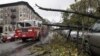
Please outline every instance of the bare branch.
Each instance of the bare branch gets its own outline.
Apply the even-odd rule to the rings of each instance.
[[[100,16],[90,15],[92,14],[87,13],[83,13],[76,11],[71,11],[65,10],[57,9],[45,8],[41,7],[36,4],[36,6],[40,9],[48,11],[54,11],[59,12],[72,13],[80,15],[85,16],[96,19],[98,20],[99,18],[100,20]]]

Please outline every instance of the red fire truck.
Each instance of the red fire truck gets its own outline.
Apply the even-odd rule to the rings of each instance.
[[[39,38],[41,29],[42,21],[36,20],[23,20],[25,21],[21,21],[17,22],[17,27],[15,31],[14,37],[18,39],[21,39],[24,43],[27,39],[31,39],[30,38],[34,40],[35,40]]]

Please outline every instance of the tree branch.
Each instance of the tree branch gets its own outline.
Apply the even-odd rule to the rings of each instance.
[[[100,16],[97,16],[86,13],[82,13],[77,11],[71,11],[65,10],[57,9],[45,8],[41,7],[36,4],[36,6],[40,9],[48,11],[54,11],[59,12],[72,13],[79,15],[85,16],[99,20],[100,18]]]
[[[77,29],[78,28],[80,30],[83,28],[86,30],[90,28],[85,26],[84,27],[82,26],[72,25],[68,25],[56,24],[44,24],[42,25],[53,26],[64,27],[66,28],[58,28],[61,29]]]

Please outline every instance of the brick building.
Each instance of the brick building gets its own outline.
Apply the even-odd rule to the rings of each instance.
[[[26,2],[22,1],[17,2],[5,4],[1,4],[0,7],[0,24],[15,24],[16,21],[21,21],[26,19],[30,19],[43,20],[41,16],[39,14],[35,12],[33,8]]]

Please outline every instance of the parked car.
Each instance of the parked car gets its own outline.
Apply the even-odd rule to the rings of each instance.
[[[85,35],[88,36],[86,38],[88,42],[90,49],[90,50],[92,53],[93,54],[95,55],[93,56],[100,56],[100,20],[96,22],[90,29],[89,33]]]
[[[4,42],[10,41],[14,41],[15,40],[14,36],[14,32],[9,32],[11,33],[2,33],[2,38],[0,39]]]
[[[4,25],[2,28],[2,30],[3,30],[1,34],[1,38],[2,42],[11,41],[12,41],[16,38],[14,38],[14,33],[15,33],[12,28],[13,28],[12,25],[6,24],[8,25]]]

